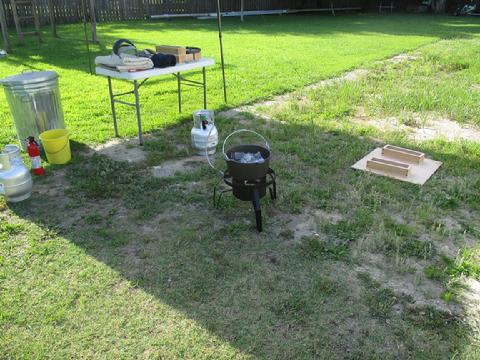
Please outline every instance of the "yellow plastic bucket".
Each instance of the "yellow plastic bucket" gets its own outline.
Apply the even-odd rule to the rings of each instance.
[[[68,130],[62,129],[58,129],[54,130],[49,130],[44,132],[39,135],[41,142],[46,154],[48,162],[51,164],[64,164],[68,163],[71,159],[71,155],[69,138],[69,134]]]

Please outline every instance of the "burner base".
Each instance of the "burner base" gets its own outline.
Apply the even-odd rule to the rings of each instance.
[[[227,192],[231,191],[236,198],[242,201],[251,201],[254,209],[256,220],[256,226],[258,231],[262,233],[263,229],[260,199],[265,196],[268,188],[272,200],[277,199],[276,180],[275,172],[271,169],[269,169],[266,176],[260,179],[247,181],[234,179],[228,172],[225,172],[223,180],[226,185],[231,188],[224,190],[222,190],[217,197],[217,187],[214,188],[213,202],[215,207],[219,205],[222,195]]]

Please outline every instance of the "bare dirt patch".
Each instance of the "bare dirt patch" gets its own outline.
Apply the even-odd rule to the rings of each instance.
[[[292,236],[291,241],[296,242],[300,241],[302,238],[311,237],[319,237],[322,235],[321,230],[321,226],[327,223],[336,224],[343,219],[342,215],[334,212],[332,213],[321,210],[318,210],[298,215],[289,214],[287,215],[282,214],[278,216],[283,224],[285,224]]]
[[[349,287],[358,282],[356,276],[360,273],[367,273],[383,287],[390,289],[398,296],[403,296],[412,299],[412,304],[419,307],[428,306],[454,314],[461,314],[462,310],[459,304],[446,303],[441,298],[444,288],[440,282],[429,280],[424,274],[424,268],[428,265],[428,261],[411,258],[403,259],[399,265],[394,259],[382,254],[370,253],[366,251],[356,251],[355,257],[360,264],[348,269],[344,272],[350,274]],[[274,217],[283,224],[282,230],[288,229],[288,234],[287,244],[297,244],[304,238],[310,238],[315,237],[324,241],[330,241],[322,230],[322,224],[336,224],[344,219],[340,213],[317,210],[298,215],[286,214],[280,214]],[[397,304],[392,310],[399,314],[403,311],[403,306]],[[456,221],[445,221],[453,228],[457,228]]]
[[[356,123],[372,126],[387,132],[392,131],[401,131],[406,132],[408,137],[414,141],[420,142],[432,140],[439,138],[451,141],[455,140],[480,141],[480,128],[470,125],[463,125],[449,119],[439,119],[431,118],[423,119],[412,113],[412,124],[406,124],[396,117],[390,117],[378,119],[366,116],[363,108],[359,108],[356,115],[352,120]]]
[[[94,227],[100,225],[106,218],[110,218],[114,220],[120,220],[127,216],[128,211],[115,199],[98,199],[94,201],[88,201],[82,198],[78,199],[72,196],[70,183],[67,177],[67,168],[61,168],[49,173],[44,177],[35,179],[32,194],[32,199],[34,199],[34,205],[38,212],[44,215],[47,220],[55,223],[59,228],[67,230],[76,227],[92,226]]]
[[[480,128],[470,125],[463,125],[446,118],[439,118],[432,116],[425,119],[415,114],[411,114],[411,119],[407,124],[397,117],[379,118],[371,118],[366,115],[363,108],[359,108],[356,115],[352,120],[355,122],[376,127],[384,131],[404,131],[411,140],[419,142],[427,141],[439,138],[445,139],[451,141],[455,140],[480,141]],[[258,117],[268,120],[273,120],[261,110],[261,109],[276,107],[283,105],[297,95],[299,104],[308,99],[299,95],[298,91],[281,95],[269,100],[254,104],[248,105],[222,112],[218,115],[225,117],[235,119],[241,124],[249,125],[250,121],[243,113],[247,112]],[[301,91],[307,91],[317,89],[321,87],[344,82],[354,82],[367,77],[370,71],[366,69],[357,69],[346,73],[338,77],[324,80],[306,87]],[[383,62],[398,64],[417,60],[418,56],[407,54],[399,54]],[[480,85],[473,87],[480,91]]]
[[[414,61],[418,59],[418,56],[403,53],[398,55],[397,55],[389,59],[388,61],[392,63],[397,64],[410,61]]]
[[[255,104],[247,105],[234,109],[232,109],[219,113],[219,116],[236,119],[241,122],[248,123],[250,121],[241,114],[247,112],[259,117],[269,120],[271,118],[267,116],[259,111],[258,109],[268,107],[266,108],[282,105],[291,99],[298,92],[293,92],[277,96],[270,100],[263,101]],[[314,90],[326,86],[347,81],[348,82],[354,82],[366,77],[370,71],[366,69],[356,69],[345,73],[341,76],[323,80],[314,84],[305,87],[301,90]],[[305,101],[305,99],[299,99],[299,101]]]
[[[479,308],[476,310],[480,310],[480,281],[470,278],[466,278],[465,281],[465,285],[466,285],[468,289],[463,295],[465,300]]]
[[[131,163],[139,163],[145,161],[146,157],[146,154],[142,147],[139,145],[139,141],[137,138],[133,139],[120,139],[116,138],[104,144],[95,147],[91,153],[95,153],[97,154],[104,155],[115,161],[125,161]]]
[[[470,335],[476,342],[480,341],[480,281],[470,278],[463,279],[464,290],[462,294],[461,302],[464,312],[464,320],[468,325],[471,329]]]
[[[165,178],[175,176],[176,174],[193,172],[206,163],[205,157],[199,156],[194,156],[190,157],[176,160],[170,160],[163,163],[159,165],[152,167],[152,175],[157,178]]]
[[[408,267],[417,270],[414,272],[399,273],[392,265],[392,261],[383,255],[379,254],[368,254],[362,258],[362,264],[355,267],[355,272],[360,273],[368,273],[372,278],[383,286],[392,290],[395,294],[407,296],[411,298],[415,306],[431,306],[437,309],[457,314],[462,312],[458,305],[446,303],[441,299],[441,295],[444,289],[441,283],[427,279],[422,272],[423,266],[420,264],[415,264],[413,259],[409,259]]]
[[[292,92],[277,96],[272,99],[253,104],[241,106],[237,108],[224,111],[219,113],[220,116],[234,119],[248,123],[249,121],[242,113],[247,112],[270,121],[270,117],[259,111],[259,109],[279,106],[284,104],[298,94],[298,92]],[[349,71],[338,77],[326,79],[310,85],[303,88],[302,91],[307,91],[344,82],[354,82],[366,78],[371,71],[367,69],[354,69],[356,70]],[[383,63],[388,62],[397,64],[416,60],[419,58],[415,55],[403,54],[399,54],[387,60],[384,60]],[[298,101],[302,101],[301,97]]]
[[[275,265],[276,265],[280,262],[281,258],[280,255],[275,252],[271,251],[268,251],[260,255],[269,262]]]
[[[34,186],[32,190],[32,194],[38,195],[55,197],[62,198],[64,197],[65,190],[69,187],[68,183],[66,180],[66,169],[60,169],[51,174],[44,178],[38,179],[40,181],[35,181]]]
[[[436,120],[428,120],[424,127],[418,129],[412,128],[412,138],[416,141],[428,141],[437,138],[441,138],[449,140],[457,140],[480,141],[480,129],[476,127],[467,125],[463,125],[448,119],[440,119]]]
[[[370,70],[362,69],[356,69],[348,72],[339,77],[327,79],[321,81],[306,87],[302,90],[309,91],[314,90],[323,87],[344,82],[354,82],[366,77]],[[262,107],[269,107],[281,105],[291,99],[293,95],[292,93],[288,93],[277,97],[273,100],[267,101],[246,107],[243,111],[249,111],[255,114],[257,113],[255,109]],[[299,99],[299,101],[306,101],[306,99]]]
[[[146,236],[153,238],[159,239],[165,235],[165,231],[167,227],[172,227],[172,224],[175,224],[177,220],[188,214],[188,209],[180,206],[176,207],[171,207],[166,211],[158,214],[149,220],[145,220],[136,224],[137,229],[141,235]]]
[[[141,249],[138,243],[132,242],[122,247],[121,249],[128,259],[133,265],[137,266],[141,264],[141,258],[139,257],[139,253]]]

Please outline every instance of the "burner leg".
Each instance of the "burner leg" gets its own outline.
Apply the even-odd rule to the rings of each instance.
[[[258,189],[254,189],[254,200],[252,201],[255,213],[257,230],[260,232],[264,231],[263,230],[262,221],[261,209],[260,204],[260,198]]]
[[[274,171],[270,169],[270,173],[269,174],[272,180],[271,183],[271,187],[269,187],[269,189],[270,195],[272,200],[276,200],[277,198],[276,178]]]

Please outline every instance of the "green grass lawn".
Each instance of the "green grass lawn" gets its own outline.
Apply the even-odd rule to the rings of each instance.
[[[334,18],[325,16],[297,16],[250,18],[242,25],[237,19],[226,19],[224,36],[229,92],[229,106],[247,103],[296,88],[365,64],[403,52],[445,37],[466,37],[478,33],[480,26],[475,20],[445,17],[352,15]],[[75,140],[89,143],[105,141],[113,136],[106,78],[88,75],[88,64],[82,39],[83,29],[79,24],[59,27],[60,39],[53,39],[46,34],[44,44],[38,45],[35,39],[30,38],[24,47],[18,47],[14,42],[15,52],[8,57],[0,60],[0,77],[19,73],[27,70],[54,70],[59,73],[63,105],[67,124]],[[140,48],[151,47],[158,43],[196,45],[201,47],[205,56],[213,57],[219,62],[218,36],[215,21],[186,20],[182,21],[113,23],[100,24],[98,30],[101,45],[93,47],[93,55],[108,54],[114,41],[119,38],[131,38]],[[182,119],[177,113],[176,84],[172,76],[170,80],[153,81],[141,91],[143,119],[146,131],[159,130]],[[208,71],[209,107],[217,109],[223,106],[220,67]],[[2,93],[0,100],[0,142],[14,142],[14,133],[11,117]],[[119,105],[120,130],[122,135],[133,136],[136,132],[136,123],[133,110]],[[191,112],[202,106],[200,90],[186,87],[184,98],[184,119],[190,119]],[[130,90],[129,84],[115,82],[118,90]]]
[[[46,177],[36,180],[33,198],[18,205],[0,204],[0,358],[11,359],[389,359],[476,359],[480,357],[479,271],[480,207],[480,142],[438,138],[416,143],[410,133],[423,125],[422,120],[445,118],[467,125],[478,124],[480,45],[477,20],[408,16],[384,17],[361,15],[333,18],[312,16],[248,19],[244,26],[231,19],[226,24],[232,104],[249,103],[291,89],[298,89],[285,100],[231,117],[219,115],[216,121],[223,137],[240,126],[255,129],[267,137],[273,150],[272,165],[279,175],[279,199],[263,201],[265,232],[256,234],[251,206],[226,195],[218,210],[211,205],[212,189],[220,179],[205,163],[168,178],[152,178],[151,166],[187,156],[190,125],[175,114],[175,83],[171,82],[144,88],[147,129],[156,130],[145,146],[146,161],[132,164],[85,152],[90,144],[108,139],[112,135],[105,80],[89,76],[75,54],[24,56],[24,63],[40,69],[54,62],[61,73],[64,106],[75,142],[73,162],[65,167],[48,167]],[[349,167],[372,149],[387,142],[420,150],[444,164],[437,174],[422,187],[354,171]],[[158,23],[103,24],[101,30],[102,38],[130,37],[146,46],[153,33],[163,43],[185,40],[216,52],[214,24],[196,21]],[[303,90],[300,86],[360,66],[370,69],[368,74],[354,81],[338,82],[314,89]],[[267,54],[270,47],[296,66],[296,75],[285,75],[282,59],[252,55],[255,49]],[[219,68],[210,73],[214,106],[222,107]],[[400,63],[374,61],[410,49],[414,59]],[[134,115],[124,111],[121,129],[135,135]],[[4,74],[16,72],[14,61],[22,57],[19,52],[2,63]],[[395,118],[407,128],[383,128],[377,120]],[[1,128],[1,140],[14,141],[9,126]],[[194,94],[184,111],[189,113],[202,98]],[[79,27],[67,26],[61,32],[73,38]],[[56,41],[77,50],[67,39],[48,42],[51,52]],[[324,56],[299,57],[308,48]],[[186,28],[186,23],[197,27],[174,34],[168,30]],[[166,108],[163,118],[153,109]]]

